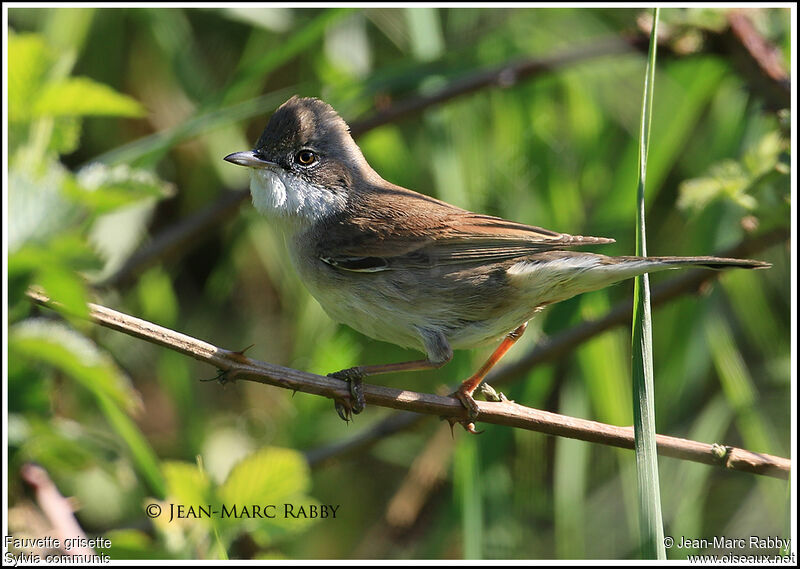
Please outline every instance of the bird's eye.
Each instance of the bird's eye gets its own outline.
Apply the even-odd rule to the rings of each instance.
[[[295,157],[295,161],[299,164],[304,166],[308,166],[314,163],[317,159],[317,155],[313,152],[309,150],[300,150]]]

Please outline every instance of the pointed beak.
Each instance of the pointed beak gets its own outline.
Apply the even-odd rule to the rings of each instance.
[[[234,164],[254,168],[258,168],[263,169],[277,166],[276,163],[265,160],[257,155],[255,151],[243,151],[230,154],[223,159]]]

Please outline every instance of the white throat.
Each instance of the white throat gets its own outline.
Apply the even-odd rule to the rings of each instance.
[[[312,184],[292,175],[279,168],[273,169],[251,168],[251,193],[254,206],[262,215],[273,217],[280,217],[303,224],[312,224],[341,211],[346,207],[346,197],[318,185]]]

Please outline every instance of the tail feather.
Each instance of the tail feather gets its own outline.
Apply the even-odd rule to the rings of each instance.
[[[717,270],[730,268],[765,269],[770,267],[770,263],[754,260],[715,257],[709,256],[687,257],[647,257],[629,256],[611,257],[597,254],[560,251],[551,251],[516,263],[507,269],[507,273],[513,285],[524,290],[532,305],[540,306],[567,299],[578,294],[600,289],[620,281],[646,273],[692,266]]]
[[[721,270],[729,268],[762,269],[770,268],[771,264],[766,262],[755,260],[745,259],[727,258],[708,256],[684,257],[664,256],[666,257],[639,257],[631,256],[629,257],[615,257],[616,260],[625,261],[645,261],[664,264],[664,265],[677,267],[684,266],[695,266],[715,270]]]

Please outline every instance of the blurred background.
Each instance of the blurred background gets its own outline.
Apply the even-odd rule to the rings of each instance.
[[[386,179],[462,207],[568,233],[615,238],[601,253],[630,255],[634,249],[638,135],[650,13],[639,9],[447,8],[210,8],[8,9],[9,194],[8,523],[12,536],[46,536],[53,524],[23,465],[38,463],[69,503],[86,535],[109,537],[111,558],[636,559],[638,540],[636,473],[633,452],[491,425],[477,438],[432,417],[396,418],[396,411],[370,406],[349,425],[339,419],[330,400],[244,381],[220,386],[211,367],[164,348],[85,322],[87,299],[213,343],[268,362],[322,374],[351,366],[416,359],[418,354],[364,337],[331,321],[296,278],[279,235],[249,204],[247,172],[222,160],[228,153],[251,148],[273,110],[293,94],[323,98],[348,121],[369,162]],[[789,457],[791,433],[790,356],[790,10],[662,9],[647,185],[648,252],[652,255],[708,255],[740,246],[739,254],[773,263],[771,270],[714,274],[698,288],[653,309],[657,432]],[[662,457],[660,462],[665,533],[679,538],[789,536],[789,484],[781,480]],[[523,405],[617,425],[632,424],[629,322],[573,345],[568,354],[530,367],[497,386]],[[617,303],[631,303],[631,281],[558,304],[540,314],[506,360],[516,362],[539,343],[606,314]],[[189,519],[167,522],[168,505],[213,503],[338,505],[335,519]],[[494,347],[462,353],[440,371],[380,376],[374,382],[422,392],[445,392],[473,371]],[[59,312],[32,306],[24,291],[34,283],[62,305]],[[709,549],[671,549],[670,560]],[[652,276],[654,287],[678,276],[672,272]],[[151,520],[146,507],[160,503],[165,513]]]

